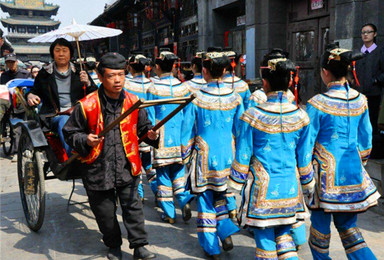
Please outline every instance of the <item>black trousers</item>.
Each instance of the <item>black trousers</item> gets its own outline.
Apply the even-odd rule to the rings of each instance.
[[[116,200],[118,196],[122,211],[123,223],[127,230],[128,234],[128,240],[130,244],[130,248],[137,248],[148,244],[147,239],[147,234],[144,228],[144,220],[143,207],[137,191],[140,179],[136,176],[131,183],[125,186],[105,191],[86,190],[88,196],[91,209],[95,216],[100,231],[103,235],[103,239],[105,246],[114,248],[121,246],[122,243],[121,232],[116,214]]]
[[[378,133],[378,119],[381,101],[381,96],[367,96],[369,112],[369,115],[373,130],[373,135],[379,134]]]
[[[373,139],[372,143],[373,145],[372,150],[370,155],[370,159],[384,159],[384,134],[376,134],[378,135],[373,135]]]

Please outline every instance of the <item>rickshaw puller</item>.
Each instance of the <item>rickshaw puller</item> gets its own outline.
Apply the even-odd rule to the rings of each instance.
[[[110,248],[107,255],[108,259],[122,259],[122,253],[120,247],[122,243],[121,232],[116,214],[116,200],[119,199],[122,210],[123,222],[128,232],[129,247],[134,249],[134,259],[146,259],[155,258],[154,254],[148,251],[144,246],[148,244],[146,232],[144,228],[144,217],[142,204],[137,192],[140,179],[141,163],[139,152],[138,138],[149,132],[148,138],[144,141],[153,146],[158,147],[158,133],[151,130],[152,126],[147,117],[147,113],[145,109],[136,110],[124,119],[103,137],[98,139],[99,132],[126,111],[138,100],[137,96],[131,94],[124,90],[125,78],[125,58],[117,53],[107,53],[101,59],[98,68],[98,77],[102,83],[98,91],[92,93],[78,103],[63,129],[64,135],[67,142],[74,150],[80,154],[82,163],[80,169],[91,208],[95,216],[100,230],[103,235],[104,244]]]

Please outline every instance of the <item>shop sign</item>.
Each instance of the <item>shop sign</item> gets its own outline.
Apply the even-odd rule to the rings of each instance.
[[[324,7],[324,0],[311,0],[311,10],[313,10],[320,9]]]
[[[246,21],[246,16],[245,15],[237,17],[237,26],[245,25]]]

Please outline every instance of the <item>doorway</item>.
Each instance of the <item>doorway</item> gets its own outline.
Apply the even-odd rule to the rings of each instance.
[[[288,23],[288,42],[289,44],[288,49],[290,52],[290,57],[300,69],[300,96],[304,105],[312,97],[317,94],[326,91],[326,86],[322,83],[319,71],[320,69],[320,60],[321,56],[329,42],[329,29],[330,19],[329,15],[324,17],[317,18],[301,21]]]

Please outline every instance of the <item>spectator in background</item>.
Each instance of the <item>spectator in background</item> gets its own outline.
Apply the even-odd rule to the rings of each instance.
[[[95,58],[95,57],[90,56],[92,57],[87,57],[85,60],[85,66],[89,74],[89,75],[97,87],[99,87],[101,84],[100,80],[99,80],[96,72],[97,62]]]
[[[379,115],[378,118],[378,134],[373,136],[373,146],[370,158],[375,159],[384,159],[384,148],[383,150],[384,144],[384,98],[382,98]]]
[[[377,27],[373,24],[368,23],[362,26],[361,33],[362,40],[364,44],[361,49],[361,52],[366,54],[366,57],[356,62],[356,71],[360,86],[354,86],[357,90],[365,95],[368,99],[369,113],[370,120],[373,128],[373,135],[378,134],[378,123],[377,123],[381,99],[382,89],[384,85],[384,52],[383,48],[376,45]]]
[[[0,78],[1,76],[5,70],[5,67],[2,65],[0,65]]]
[[[5,57],[5,63],[8,70],[1,74],[0,83],[1,84],[5,84],[9,81],[17,78],[21,79],[32,78],[31,74],[27,71],[23,69],[18,68],[18,61],[16,55],[16,54],[11,53]]]
[[[41,69],[37,66],[35,65],[31,67],[31,74],[33,79],[35,79],[37,75],[40,70]]]
[[[9,54],[14,52],[14,50],[8,42],[6,42],[5,38],[3,36],[3,32],[0,28],[0,57],[3,57]]]

